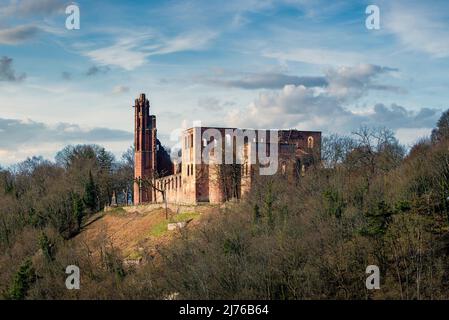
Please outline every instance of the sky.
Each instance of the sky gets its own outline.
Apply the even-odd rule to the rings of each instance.
[[[158,135],[163,144],[172,145],[181,129],[195,125],[310,130],[319,130],[325,133],[349,134],[363,125],[390,128],[404,145],[409,146],[422,137],[428,136],[442,112],[449,108],[449,1],[402,1],[248,0],[118,1],[0,0],[0,166],[9,166],[36,154],[52,160],[57,152],[68,144],[95,143],[104,146],[119,157],[133,142],[133,100],[145,92],[150,100],[151,112],[157,116]],[[66,29],[66,7],[75,3],[80,9],[80,29]],[[379,30],[367,29],[365,8],[373,3],[379,8]]]

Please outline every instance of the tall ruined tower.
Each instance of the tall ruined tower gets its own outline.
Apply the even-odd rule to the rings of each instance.
[[[135,130],[134,134],[135,138],[134,144],[135,148],[135,155],[134,176],[135,180],[134,187],[134,204],[136,205],[142,203],[150,202],[154,201],[152,189],[147,183],[142,182],[138,183],[140,177],[144,181],[151,181],[154,177],[157,166],[156,161],[157,157],[156,142],[157,137],[156,122],[156,118],[154,115],[150,115],[150,106],[149,102],[146,98],[145,94],[141,93],[139,98],[135,100]]]

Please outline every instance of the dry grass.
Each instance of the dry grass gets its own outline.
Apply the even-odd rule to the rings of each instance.
[[[156,246],[166,243],[177,233],[167,231],[167,223],[172,222],[187,221],[193,219],[196,223],[189,223],[189,227],[194,227],[198,225],[201,214],[197,212],[189,212],[177,214],[169,210],[169,219],[166,218],[164,209],[158,209],[142,213],[135,212],[131,213],[126,213],[122,208],[118,208],[107,213],[100,213],[92,217],[86,224],[86,226],[80,234],[76,237],[77,241],[87,244],[87,246],[94,249],[98,247],[98,243],[107,243],[122,252],[124,258],[144,248],[149,251]],[[208,214],[211,210],[200,210]]]

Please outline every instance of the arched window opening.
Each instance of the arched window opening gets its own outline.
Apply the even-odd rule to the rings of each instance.
[[[314,146],[314,140],[312,136],[309,136],[307,142],[308,148],[313,148]]]

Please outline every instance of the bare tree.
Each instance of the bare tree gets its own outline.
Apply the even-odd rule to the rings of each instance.
[[[150,190],[150,189],[160,193],[162,196],[163,201],[165,206],[165,214],[167,221],[168,219],[168,206],[166,192],[166,185],[161,185],[161,188],[158,188],[154,182],[155,180],[159,178],[159,174],[158,173],[154,173],[151,177],[142,177],[136,178],[135,177],[134,182],[138,184],[140,190]]]

